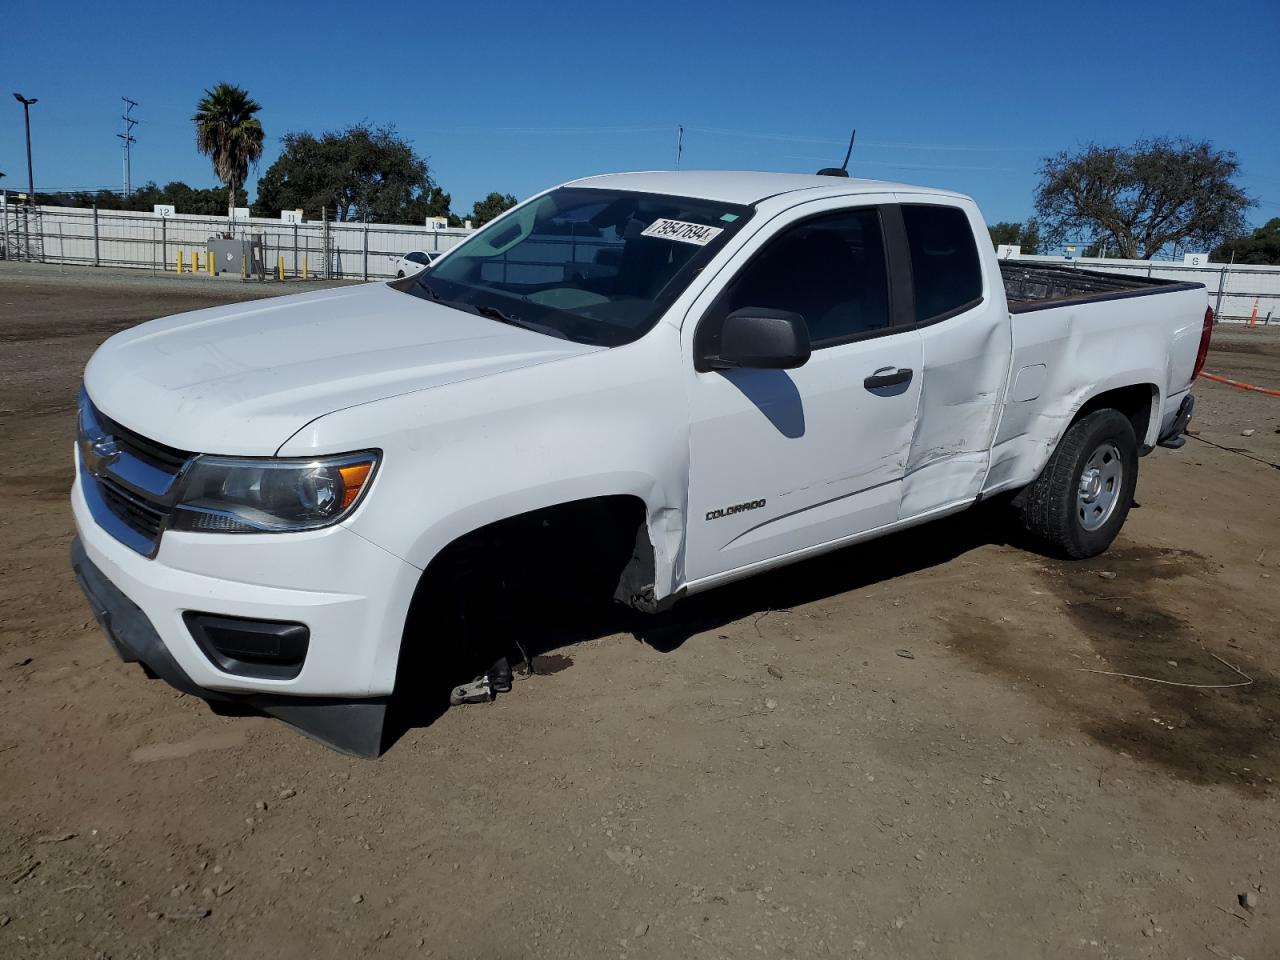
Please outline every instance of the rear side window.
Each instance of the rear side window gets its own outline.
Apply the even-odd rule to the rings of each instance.
[[[964,211],[958,208],[926,205],[903,205],[901,209],[906,231],[911,260],[915,305],[915,318],[917,323],[939,320],[977,304],[981,300],[982,281],[978,255],[972,230]]]

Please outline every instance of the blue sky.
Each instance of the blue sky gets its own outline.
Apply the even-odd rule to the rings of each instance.
[[[853,175],[949,187],[975,196],[991,221],[1031,215],[1039,158],[1090,141],[1119,144],[1158,134],[1203,137],[1240,154],[1245,189],[1260,201],[1249,216],[1255,224],[1280,214],[1280,126],[1273,41],[1280,35],[1280,2],[1231,3],[1220,17],[1205,3],[876,3],[666,3],[334,3],[250,4],[238,24],[209,4],[38,2],[5,5],[6,38],[0,63],[0,184],[21,190],[27,182],[20,107],[8,94],[15,90],[41,99],[32,112],[37,188],[89,188],[121,184],[121,95],[138,100],[133,183],[179,179],[200,187],[216,183],[207,160],[195,153],[190,115],[204,88],[223,80],[244,85],[260,103],[269,146],[258,174],[272,161],[285,131],[336,129],[355,122],[393,123],[427,160],[459,212],[492,189],[524,196],[554,183],[594,172],[673,167],[677,124],[686,125],[684,167],[808,171],[840,161],[850,127],[858,127]]]

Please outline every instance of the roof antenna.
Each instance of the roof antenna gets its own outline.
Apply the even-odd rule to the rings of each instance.
[[[827,176],[849,178],[847,168],[850,160],[856,134],[856,128],[853,129],[844,161],[840,168],[832,167],[820,169],[816,174],[820,176]]]

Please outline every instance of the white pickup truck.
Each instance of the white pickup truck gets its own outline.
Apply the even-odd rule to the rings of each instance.
[[[116,651],[190,694],[275,714],[340,750],[377,755],[401,658],[461,643],[458,624],[519,603],[520,590],[550,583],[596,589],[644,612],[754,573],[963,510],[1004,491],[1045,546],[1070,558],[1096,555],[1112,543],[1131,504],[1140,454],[1181,443],[1213,323],[1203,286],[997,261],[976,204],[957,193],[845,177],[679,171],[579,179],[536,196],[490,223],[418,276],[169,316],[112,336],[85,369],[75,460],[73,568]]]

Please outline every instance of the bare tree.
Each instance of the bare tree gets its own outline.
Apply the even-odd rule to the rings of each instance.
[[[1075,153],[1064,151],[1042,160],[1036,206],[1047,241],[1053,244],[1082,233],[1095,240],[1107,239],[1118,257],[1149,259],[1163,249],[1191,244],[1207,249],[1224,238],[1240,234],[1244,226],[1244,212],[1253,202],[1234,181],[1241,167],[1234,152],[1214,149],[1209,142],[1184,139],[1158,138],[1136,142],[1131,148],[1087,145]]]

